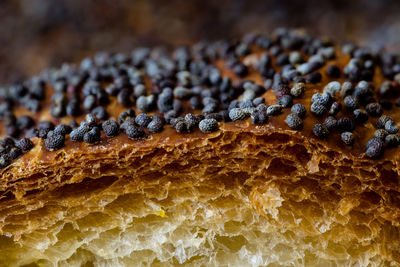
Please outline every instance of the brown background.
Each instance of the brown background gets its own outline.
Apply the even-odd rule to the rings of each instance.
[[[400,38],[400,0],[354,0],[324,1],[320,0],[302,1],[272,0],[268,1],[216,0],[141,0],[135,1],[119,0],[3,0],[0,3],[0,83],[5,84],[19,81],[30,75],[38,74],[43,69],[50,66],[57,67],[65,61],[77,61],[97,51],[130,51],[133,47],[141,45],[165,45],[188,44],[203,39],[211,40],[238,37],[250,30],[270,32],[273,28],[281,26],[290,27],[304,27],[314,35],[328,36],[335,40],[357,40],[375,47],[384,46],[398,46]]]

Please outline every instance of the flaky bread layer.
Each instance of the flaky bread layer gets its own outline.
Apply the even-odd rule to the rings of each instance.
[[[124,140],[122,145],[117,138],[95,147],[87,148],[69,146],[54,153],[41,154],[42,144],[38,143],[31,155],[16,163],[26,166],[14,172],[8,170],[6,189],[0,204],[0,263],[7,267],[34,263],[40,266],[164,266],[172,265],[205,266],[399,266],[400,260],[398,170],[393,162],[377,161],[373,164],[326,148],[314,139],[307,139],[291,131],[259,127],[250,131],[226,127],[204,138],[194,135],[186,139],[151,142]]]

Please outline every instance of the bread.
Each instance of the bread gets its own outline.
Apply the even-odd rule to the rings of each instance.
[[[268,116],[268,122],[254,124],[254,109],[238,108],[250,113],[252,118],[230,122],[218,121],[218,129],[203,132],[198,128],[181,130],[172,119],[160,133],[152,133],[144,126],[145,137],[129,138],[125,127],[117,137],[107,137],[103,129],[100,140],[93,142],[72,141],[68,133],[59,148],[45,143],[54,132],[43,137],[32,137],[33,148],[1,169],[0,230],[0,266],[273,266],[400,266],[400,228],[399,155],[397,146],[387,142],[379,153],[366,154],[366,143],[373,137],[379,115],[362,105],[363,98],[356,98],[359,109],[368,109],[369,120],[355,125],[353,145],[346,145],[341,139],[340,128],[329,130],[329,137],[321,135],[314,127],[328,116],[328,109],[321,118],[310,112],[311,97],[333,80],[342,83],[349,80],[356,85],[361,79],[353,72],[347,75],[343,71],[350,59],[348,47],[343,52],[336,47],[334,57],[328,56],[321,47],[331,47],[331,43],[315,40],[301,32],[277,30],[269,40],[257,35],[244,38],[241,44],[248,43],[251,51],[243,56],[235,43],[236,52],[227,52],[210,61],[219,68],[222,77],[230,77],[234,88],[242,88],[244,79],[263,85],[266,77],[261,76],[256,66],[262,52],[273,51],[279,45],[287,54],[290,48],[301,51],[308,58],[307,53],[323,55],[324,63],[318,70],[323,79],[317,83],[308,75],[304,94],[293,99],[295,103],[303,103],[308,113],[302,120],[303,128],[291,129],[285,121],[292,108],[284,108],[280,114]],[[66,73],[70,83],[72,70],[50,71],[43,74],[46,84],[46,97],[39,112],[29,112],[19,104],[13,111],[18,117],[29,113],[37,122],[49,120],[55,123],[70,123],[71,116],[53,117],[51,91]],[[398,78],[381,71],[388,64],[378,63],[381,56],[368,54],[366,50],[354,48],[350,53],[353,57],[376,62],[371,88],[376,92],[384,80]],[[267,105],[275,105],[285,81],[276,75],[271,88],[261,93]],[[125,108],[121,104],[121,96],[109,96],[110,103],[105,105],[110,117],[116,119]],[[249,74],[232,71],[231,58],[235,53],[241,55],[235,57],[248,66]],[[381,90],[373,96],[393,103],[400,85],[394,80],[389,98]],[[340,77],[334,79],[325,73],[332,63],[340,68]],[[344,106],[335,116],[336,120],[345,116],[354,120],[356,116]],[[395,122],[400,118],[396,106],[383,111]],[[154,92],[162,86],[152,86],[147,77],[144,84]],[[271,57],[276,70],[281,69],[277,56]],[[180,117],[190,111],[185,99]],[[207,49],[198,44],[193,48],[194,54]],[[338,92],[332,92],[339,102],[344,103]],[[160,58],[157,50],[147,57]],[[69,98],[74,92],[71,86],[66,91]],[[102,88],[109,86],[109,81],[101,81]],[[76,121],[84,121],[84,115],[77,115]],[[147,113],[162,115],[159,109]],[[87,62],[75,69],[85,69]],[[301,45],[291,45],[297,40]],[[17,139],[27,131],[22,130]],[[294,64],[298,70],[301,63]]]

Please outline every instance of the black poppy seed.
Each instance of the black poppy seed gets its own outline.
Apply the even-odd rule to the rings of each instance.
[[[147,92],[147,90],[144,84],[137,84],[134,88],[134,94],[135,98],[137,98],[141,96],[145,96]]]
[[[127,107],[131,106],[132,103],[131,98],[131,90],[127,88],[122,88],[124,89],[121,89],[117,96],[117,100],[122,106]]]
[[[185,120],[180,120],[173,124],[175,125],[173,126],[178,133],[182,133],[189,132],[190,130]]]
[[[238,76],[241,77],[246,76],[248,74],[248,70],[247,66],[241,63],[237,63],[233,68],[234,73]]]
[[[38,136],[38,130],[34,128],[32,128],[28,129],[25,133],[25,137],[28,138],[33,138]]]
[[[170,124],[171,119],[176,118],[178,115],[176,111],[172,110],[169,111],[164,114],[164,118],[168,124],[169,122]]]
[[[132,109],[128,109],[120,113],[120,115],[118,117],[118,121],[121,125],[126,119],[130,118],[134,118],[136,114],[134,110]]]
[[[207,133],[210,133],[215,131],[218,130],[218,124],[217,120],[210,118],[212,119],[204,119],[200,121],[199,126],[200,131]]]
[[[365,110],[361,109],[355,109],[353,112],[355,122],[361,124],[365,123],[368,119],[368,114]]]
[[[87,113],[89,114],[86,114],[85,119],[86,117],[86,122],[89,126],[90,127],[96,126],[97,124],[97,119],[95,115],[91,113]]]
[[[340,92],[340,96],[343,98],[348,95],[351,95],[353,91],[354,87],[353,89],[353,84],[350,82],[347,81],[342,84]]]
[[[328,113],[332,116],[336,116],[339,112],[340,111],[342,106],[340,102],[336,101],[334,102],[333,102],[330,108]]]
[[[16,125],[18,129],[23,130],[29,129],[30,128],[34,125],[34,121],[30,116],[26,115],[21,115],[23,116],[18,117],[16,121]]]
[[[349,110],[352,111],[356,109],[358,105],[356,99],[352,96],[349,95],[344,98],[344,103],[345,107]]]
[[[303,122],[300,117],[296,114],[295,113],[291,113],[286,117],[285,121],[288,126],[293,129],[298,130],[302,129],[303,127]]]
[[[270,107],[269,105],[266,112],[268,116],[274,116],[278,115],[282,112],[282,108],[284,108],[280,105],[271,105]]]
[[[202,112],[203,114],[212,113],[216,112],[218,109],[218,104],[214,103],[210,103],[210,104],[205,105],[202,110]]]
[[[162,93],[158,96],[157,105],[158,108],[160,112],[165,113],[173,109],[173,98],[172,91],[168,88],[169,90],[164,89]]]
[[[39,131],[41,129],[47,129],[49,131],[54,129],[55,125],[50,121],[41,121],[38,123],[38,127]]]
[[[267,89],[270,89],[272,86],[272,80],[270,79],[266,79],[264,83],[264,87]]]
[[[67,105],[66,107],[66,111],[67,115],[72,116],[77,116],[81,114],[80,109],[79,102],[77,101],[70,101]]]
[[[379,92],[380,96],[385,97],[391,97],[394,92],[394,87],[393,87],[391,82],[390,81],[386,81],[382,83],[379,89]]]
[[[366,156],[372,158],[377,158],[382,155],[384,146],[384,144],[382,140],[378,138],[372,138],[367,142],[366,149]]]
[[[234,108],[229,111],[229,116],[232,121],[239,121],[247,119],[248,115],[248,114],[241,109],[239,108]]]
[[[266,114],[268,107],[269,106],[264,103],[263,103],[259,105],[255,108],[254,107],[254,112],[264,112]]]
[[[164,122],[165,123],[162,117],[158,116],[153,116],[152,120],[147,126],[150,132],[155,133],[161,132],[164,126]]]
[[[284,107],[284,108],[288,108],[292,106],[293,102],[293,99],[291,95],[284,95],[279,98],[278,99],[278,105],[280,105]]]
[[[394,121],[392,120],[388,120],[385,124],[385,130],[389,132],[391,134],[396,134],[399,130],[400,129],[396,126]]]
[[[366,110],[369,115],[374,117],[378,117],[382,115],[383,111],[381,105],[378,103],[370,103],[366,106]]]
[[[102,123],[102,128],[106,136],[111,137],[117,136],[119,133],[119,127],[118,123],[114,120],[107,120]]]
[[[400,143],[400,136],[399,136],[396,134],[390,134],[386,136],[384,140],[385,145],[389,147],[397,147]]]
[[[72,127],[68,125],[61,123],[63,124],[59,124],[54,128],[53,132],[56,134],[59,134],[64,135],[68,134],[72,131]]]
[[[54,135],[55,134],[54,131],[52,131],[52,130],[48,132],[46,137],[44,138],[47,138]]]
[[[324,87],[323,92],[333,96],[338,92],[341,90],[341,84],[337,81],[333,81],[331,82],[330,82]]]
[[[5,138],[0,139],[0,145],[13,147],[15,144],[15,140],[13,138],[9,137],[5,137]]]
[[[293,105],[291,109],[291,113],[292,112],[296,114],[301,118],[304,118],[305,117],[307,112],[305,106],[300,103],[296,103],[298,104]]]
[[[253,102],[250,100],[247,100],[239,102],[239,104],[238,108],[240,108],[241,109],[254,107]]]
[[[11,164],[11,160],[9,156],[6,154],[1,154],[0,157],[0,169],[4,168]]]
[[[329,77],[334,78],[339,78],[341,74],[340,68],[338,66],[331,64],[333,65],[328,65],[328,67],[326,69],[326,73]]]
[[[349,132],[345,132],[341,133],[341,139],[345,145],[346,145],[350,146],[354,144],[354,137],[353,133]]]
[[[142,111],[145,112],[149,111],[149,107],[148,106],[146,96],[139,96],[136,101],[136,107]]]
[[[135,123],[140,126],[143,127],[147,127],[147,126],[150,122],[153,119],[150,116],[144,113],[141,113],[137,115],[135,119]]]
[[[312,103],[310,110],[312,113],[319,117],[323,116],[327,111],[327,108],[323,105],[322,105],[317,102],[313,102],[315,103]]]
[[[34,145],[32,141],[30,139],[26,138],[23,138],[19,140],[15,143],[15,146],[22,150],[24,152],[26,152],[32,149]]]
[[[106,93],[111,96],[116,96],[119,92],[120,89],[115,86],[115,84],[111,84],[105,88]]]
[[[238,108],[239,104],[239,101],[235,99],[233,100],[229,103],[228,110],[229,111],[234,108]]]
[[[45,144],[46,148],[50,151],[52,151],[60,149],[64,146],[65,140],[65,139],[64,135],[56,134],[52,134],[45,139]]]
[[[94,116],[99,120],[104,120],[108,119],[109,114],[108,113],[104,107],[102,106],[98,106],[96,107],[91,111]]]
[[[79,124],[74,120],[71,120],[69,124],[69,126],[73,129],[77,128],[78,126],[79,128]]]
[[[292,64],[299,64],[303,62],[304,61],[303,57],[301,53],[297,51],[294,51],[289,54],[289,62]]]
[[[20,156],[21,154],[22,156],[22,150],[20,148],[16,147],[12,147],[9,151],[8,154],[12,160],[14,160]]]
[[[374,135],[375,137],[383,140],[389,133],[386,130],[382,129],[377,129],[376,131],[375,129]]]
[[[305,84],[301,82],[297,83],[295,83],[291,89],[290,92],[291,95],[295,97],[300,97],[302,95],[306,88]]]
[[[191,97],[192,95],[192,91],[190,89],[180,86],[179,86],[175,88],[173,92],[174,96],[181,99],[187,99]]]
[[[301,76],[297,76],[293,78],[293,82],[296,83],[306,83],[306,80]]]
[[[326,127],[322,124],[315,124],[313,128],[313,131],[314,135],[320,139],[327,139],[329,135],[329,131],[327,127]]]
[[[245,90],[243,94],[243,95],[242,99],[246,101],[246,100],[250,100],[250,101],[254,99],[256,97],[256,93],[254,91],[250,90]]]
[[[265,110],[255,109],[253,113],[252,111],[251,117],[253,125],[254,124],[264,124],[268,122],[268,116],[266,112],[266,108]]]
[[[191,108],[196,110],[201,109],[202,109],[203,105],[202,105],[200,97],[196,96],[192,96],[194,97],[191,97],[189,101]]]
[[[337,126],[337,120],[332,116],[328,116],[324,121],[323,123],[326,128],[330,131],[333,131]]]
[[[38,112],[40,109],[40,104],[39,100],[31,98],[27,98],[29,99],[23,100],[23,103],[24,107],[30,111],[34,112]]]
[[[100,140],[101,133],[99,128],[95,126],[89,131],[85,133],[83,137],[83,141],[86,143],[92,144]]]
[[[290,89],[288,85],[284,84],[280,84],[276,86],[274,86],[273,90],[277,98],[278,98],[284,95],[289,95],[290,93]]]
[[[385,128],[386,122],[391,121],[393,121],[393,118],[387,115],[382,115],[382,117],[381,115],[377,121],[376,127],[379,129]]]
[[[53,94],[51,98],[52,102],[57,105],[65,105],[67,101],[67,95],[64,93],[58,92],[54,94]]]
[[[337,120],[337,129],[341,132],[347,132],[345,131],[351,132],[353,131],[355,127],[353,119],[352,119],[348,117],[342,117]]]
[[[89,95],[85,97],[83,103],[83,108],[87,111],[89,111],[93,109],[96,105],[96,97],[93,95]]]
[[[263,97],[258,97],[254,99],[253,100],[252,102],[254,106],[258,106],[258,105],[266,103],[265,102],[265,98]]]
[[[136,126],[136,124],[134,118],[127,118],[124,122],[120,124],[120,129],[124,132],[126,131],[127,127],[131,125]]]
[[[319,72],[314,72],[312,73],[307,75],[306,77],[306,81],[313,84],[318,83],[321,81],[322,77],[321,73]]]
[[[58,118],[60,118],[64,116],[66,111],[65,108],[65,107],[66,106],[57,104],[55,105],[51,105],[50,108],[50,113],[53,117]]]
[[[71,131],[70,136],[71,140],[76,141],[82,141],[85,133],[86,133],[91,129],[83,126],[79,126]]]
[[[297,69],[302,75],[304,75],[308,74],[313,71],[313,65],[307,62],[305,63],[304,63],[298,66]]]
[[[279,55],[276,58],[276,64],[279,66],[283,66],[289,63],[289,56],[287,54],[283,53]]]
[[[326,92],[325,91],[322,95],[319,93],[314,93],[311,100],[313,104],[314,103],[327,107],[331,104],[332,100],[332,98],[330,94]]]
[[[186,124],[188,131],[191,132],[194,128],[198,126],[200,120],[199,119],[197,116],[191,113],[189,113],[185,115],[184,120]]]
[[[47,138],[48,133],[52,130],[51,129],[41,128],[39,129],[38,130],[38,137],[42,139],[43,139]]]

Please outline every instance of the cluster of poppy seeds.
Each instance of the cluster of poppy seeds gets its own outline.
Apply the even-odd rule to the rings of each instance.
[[[98,53],[92,58],[86,58],[77,66],[65,64],[59,69],[49,69],[25,82],[11,85],[0,89],[0,117],[7,137],[0,142],[0,167],[4,168],[15,159],[32,148],[33,144],[29,138],[39,137],[49,151],[61,149],[67,140],[96,144],[103,138],[112,138],[122,133],[135,140],[160,132],[166,127],[171,127],[181,134],[187,134],[198,130],[205,133],[218,131],[220,124],[250,119],[256,125],[268,124],[271,117],[285,113],[283,120],[291,130],[303,130],[305,120],[311,115],[317,122],[312,128],[312,132],[318,139],[339,138],[345,145],[350,146],[359,141],[353,132],[360,126],[375,118],[377,131],[366,145],[365,155],[372,158],[380,157],[386,148],[399,146],[400,142],[397,124],[394,119],[385,114],[386,110],[400,106],[399,90],[400,76],[400,57],[390,53],[377,54],[366,48],[347,43],[342,46],[342,54],[349,58],[348,63],[342,68],[335,64],[337,49],[332,41],[315,39],[304,33],[294,30],[278,29],[271,34],[249,34],[240,40],[233,41],[201,42],[189,47],[178,47],[170,53],[163,49],[136,48],[130,54],[114,53]],[[386,79],[377,89],[372,82],[378,66]],[[35,114],[48,107],[52,121],[38,121]],[[110,103],[126,109],[116,118],[110,117]],[[242,59],[255,51],[259,55],[256,62],[248,64]],[[261,76],[260,83],[247,79],[247,75],[254,70]],[[236,78],[226,74],[217,66],[216,61],[223,62]],[[276,96],[276,102],[266,104],[265,93],[270,90]],[[315,90],[325,74],[329,81],[320,93]],[[17,115],[13,110],[21,106],[34,115]],[[309,91],[314,89],[309,106],[299,102],[310,96]],[[74,120],[84,114],[87,118],[79,123]],[[61,123],[66,117],[71,121],[67,124]],[[336,132],[340,137],[330,136]]]

